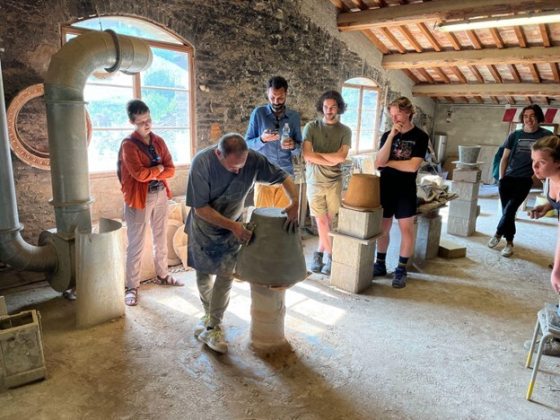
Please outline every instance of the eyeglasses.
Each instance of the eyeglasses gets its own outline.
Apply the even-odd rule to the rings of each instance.
[[[147,119],[142,121],[136,121],[133,123],[137,126],[142,126],[151,125],[152,123],[152,119],[150,118]]]

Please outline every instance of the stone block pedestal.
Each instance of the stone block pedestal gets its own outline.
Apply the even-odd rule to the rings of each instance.
[[[422,262],[437,256],[439,247],[442,223],[442,218],[437,211],[426,215],[421,215],[417,216],[417,231],[414,252],[414,260]]]
[[[333,238],[333,246],[332,263],[330,281],[331,285],[343,290],[353,293],[359,293],[367,288],[371,284],[372,278],[373,263],[378,235],[368,239],[362,239],[338,233],[329,233]]]

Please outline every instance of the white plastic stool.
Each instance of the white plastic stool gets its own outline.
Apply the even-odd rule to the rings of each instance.
[[[533,353],[539,333],[542,335],[538,348],[535,364],[533,370],[527,391],[526,399],[530,401],[533,390],[543,349],[545,343],[553,339],[560,339],[560,318],[557,306],[552,304],[546,304],[545,307],[538,312],[537,319],[534,332],[525,367],[530,368]]]

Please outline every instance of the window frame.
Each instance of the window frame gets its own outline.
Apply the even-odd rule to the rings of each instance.
[[[351,150],[349,154],[352,155],[356,155],[364,153],[373,152],[377,149],[379,138],[380,110],[380,93],[381,89],[377,86],[343,82],[342,88],[351,88],[359,90],[359,99],[357,112],[358,122],[357,120],[356,141],[356,150]],[[362,117],[363,99],[365,90],[371,91],[375,91],[377,95],[375,114],[373,132],[372,131],[373,140],[371,149],[360,149],[361,125]],[[372,84],[376,84],[371,79],[367,78]],[[350,80],[355,78],[351,78]]]
[[[153,40],[148,38],[138,37],[146,42],[149,46],[183,53],[186,53],[188,57],[187,62],[189,77],[187,94],[188,98],[190,129],[189,144],[186,146],[190,148],[189,161],[185,163],[175,164],[175,167],[180,169],[189,168],[196,151],[195,141],[196,137],[195,110],[195,99],[194,52],[194,48],[169,30],[148,20],[137,17],[133,17],[134,20],[144,21],[165,31],[171,36],[175,38],[180,44],[162,41]],[[72,25],[81,21],[90,19],[89,18],[75,21],[61,26],[61,45],[65,45],[67,35],[81,35],[92,31],[91,29],[76,27]],[[142,99],[141,93],[142,87],[142,83],[140,73],[130,74],[132,78],[132,85],[133,99]],[[115,172],[111,170],[90,172],[90,176],[97,176],[104,177],[108,175],[112,175],[116,176]],[[106,17],[118,17],[117,15],[103,16]],[[92,133],[96,128],[92,127]]]

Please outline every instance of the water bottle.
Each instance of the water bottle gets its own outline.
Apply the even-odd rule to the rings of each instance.
[[[290,147],[286,144],[286,142],[290,137],[290,127],[288,122],[286,122],[283,127],[282,131],[281,132],[281,140],[280,138],[281,144],[281,148],[284,149],[288,149],[292,148]]]

